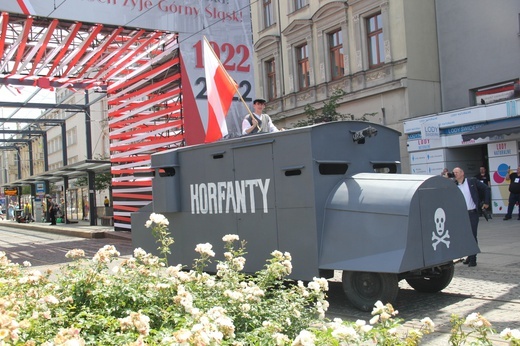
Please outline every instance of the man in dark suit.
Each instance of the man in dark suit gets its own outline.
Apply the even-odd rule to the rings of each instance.
[[[462,193],[466,202],[467,208],[469,215],[472,231],[474,237],[477,242],[477,231],[479,219],[478,207],[484,209],[489,207],[491,196],[491,191],[490,187],[473,177],[466,178],[464,172],[460,167],[456,167],[453,171],[455,182]],[[476,254],[468,256],[463,263],[473,267],[477,265],[476,258]],[[482,196],[484,202],[482,206],[480,207],[480,202]]]

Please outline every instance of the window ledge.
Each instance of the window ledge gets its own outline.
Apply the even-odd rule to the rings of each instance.
[[[306,5],[288,14],[289,18],[290,17],[299,13],[300,12],[309,8],[309,4],[306,4]]]

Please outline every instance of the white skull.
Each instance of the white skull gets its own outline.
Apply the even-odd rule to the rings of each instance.
[[[439,236],[443,234],[444,232],[445,227],[444,225],[446,220],[445,216],[445,212],[442,208],[438,208],[435,212],[434,218],[436,226],[436,231]]]

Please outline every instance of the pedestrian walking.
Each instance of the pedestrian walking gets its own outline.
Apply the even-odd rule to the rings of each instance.
[[[513,172],[510,168],[506,176],[506,181],[509,181],[509,191],[510,193],[508,201],[508,206],[507,213],[504,218],[504,220],[510,220],[512,217],[512,213],[515,205],[520,203],[520,165],[517,169],[517,172]],[[520,220],[520,204],[519,209],[518,220]]]
[[[56,204],[53,200],[51,196],[52,195],[47,195],[46,198],[47,221],[47,222],[51,222],[50,225],[56,225]]]

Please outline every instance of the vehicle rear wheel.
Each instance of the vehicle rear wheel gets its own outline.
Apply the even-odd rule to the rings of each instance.
[[[409,285],[416,290],[420,292],[433,293],[441,291],[449,285],[454,275],[454,265],[455,264],[451,263],[447,265],[440,268],[435,269],[434,275],[426,275],[422,277],[415,277],[407,278],[406,280]]]
[[[345,293],[348,301],[355,307],[363,311],[370,311],[376,302],[380,301],[384,304],[389,303],[394,304],[398,294],[398,278],[396,274],[383,273],[363,272],[343,271],[342,279],[343,287]]]

